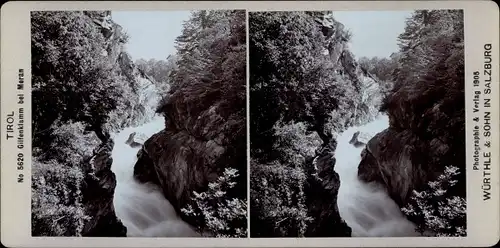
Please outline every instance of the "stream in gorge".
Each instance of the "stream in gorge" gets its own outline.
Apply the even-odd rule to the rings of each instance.
[[[137,127],[132,127],[126,128],[117,133],[113,133],[112,137],[115,142],[112,153],[113,163],[111,167],[116,176],[117,183],[113,200],[116,214],[117,216],[127,228],[127,236],[132,237],[194,237],[199,236],[190,225],[181,220],[175,210],[156,185],[139,183],[133,176],[134,166],[137,160],[137,154],[141,146],[133,148],[126,143],[131,133],[143,134],[148,138],[160,131],[164,128],[164,119],[160,116],[156,116],[149,122]]]
[[[346,130],[338,136],[335,154],[336,161],[335,170],[339,175],[340,179],[340,186],[338,194],[338,206],[340,215],[352,229],[352,237],[403,237],[420,236],[415,230],[414,224],[406,219],[399,207],[388,195],[384,187],[374,183],[366,183],[359,180],[357,175],[362,151],[365,146],[357,147],[349,143],[355,132],[359,131],[363,134],[371,138],[388,127],[389,123],[388,117],[384,115],[379,115],[376,119],[364,125],[351,127]]]
[[[341,183],[338,194],[338,205],[340,215],[352,229],[352,237],[401,237],[418,236],[414,228],[414,224],[407,220],[396,204],[388,195],[384,187],[374,183],[366,183],[359,180],[357,174],[357,167],[361,159],[360,154],[365,146],[357,147],[349,143],[355,132],[359,131],[370,138],[388,127],[388,120],[387,116],[382,115],[366,125],[350,127],[338,136],[338,145],[336,151],[336,160],[335,171],[339,174]],[[113,162],[112,169],[116,176],[117,183],[115,191],[114,204],[116,214],[127,228],[127,236],[132,237],[194,237],[199,236],[190,225],[182,221],[172,206],[156,185],[139,183],[133,178],[133,171],[139,147],[134,148],[126,143],[131,133],[143,134],[148,138],[164,128],[164,118],[156,116],[149,122],[137,127],[126,128],[119,132],[112,134],[115,143],[112,153]]]

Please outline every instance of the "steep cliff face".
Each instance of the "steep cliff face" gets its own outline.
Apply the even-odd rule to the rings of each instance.
[[[413,190],[422,191],[429,187],[428,183],[437,179],[448,166],[457,167],[460,173],[455,186],[446,190],[448,195],[465,197],[465,110],[464,87],[463,12],[454,10],[445,11],[416,11],[400,38],[403,42],[400,55],[396,56],[396,67],[394,73],[394,87],[385,99],[381,108],[389,117],[390,125],[388,129],[378,134],[370,140],[362,154],[362,160],[359,166],[358,176],[363,180],[379,182],[386,186],[390,196],[402,207],[412,202],[411,195]]]
[[[352,118],[344,118],[350,120],[359,121],[357,124],[363,123],[371,120],[377,114],[382,103],[381,87],[374,77],[361,68],[354,55],[349,49],[348,45],[351,35],[342,23],[336,21],[332,15],[321,15],[316,17],[315,21],[319,24],[326,41],[326,49],[325,53],[334,65],[333,73],[343,76],[342,79],[346,81],[355,88],[354,100],[354,106],[352,106]],[[342,129],[346,126],[355,123],[346,123]],[[344,122],[338,119],[333,122]],[[339,132],[343,130],[333,130]]]
[[[309,176],[307,182],[308,186],[305,192],[307,196],[306,200],[308,206],[308,212],[310,216],[314,216],[316,220],[315,224],[310,226],[306,232],[306,236],[313,237],[347,237],[351,236],[351,229],[340,216],[337,203],[338,193],[340,186],[340,179],[338,173],[334,172],[335,161],[333,149],[337,146],[335,140],[332,140],[330,145],[321,152],[311,163],[314,167],[309,169],[308,174],[313,176]]]
[[[309,173],[308,183],[306,192],[310,215],[317,219],[316,223],[309,228],[307,236],[351,236],[351,228],[343,221],[338,212],[337,197],[340,184],[340,177],[334,170],[336,161],[334,157],[337,143],[335,136],[351,125],[365,123],[376,117],[381,101],[380,86],[374,78],[362,70],[347,45],[350,37],[343,24],[337,21],[330,14],[317,16],[315,20],[325,37],[326,43],[326,54],[334,66],[332,73],[339,75],[342,81],[354,88],[352,93],[347,87],[345,95],[350,93],[353,103],[349,106],[343,106],[339,104],[325,125],[329,138],[319,149],[315,158],[306,163]]]
[[[83,198],[82,203],[86,208],[86,212],[88,216],[94,216],[86,222],[82,232],[82,236],[117,237],[122,237],[126,236],[127,229],[116,216],[113,203],[114,190],[116,186],[116,176],[111,170],[112,161],[111,156],[111,152],[114,144],[112,140],[108,140],[107,142],[103,143],[94,151],[94,155],[89,162],[88,167],[84,169],[85,176],[82,191]]]
[[[243,12],[236,14],[229,12],[215,11],[207,14],[219,16],[209,25],[218,25],[222,27],[217,29],[203,24],[200,29],[191,32],[203,34],[198,39],[210,45],[188,43],[199,40],[185,42],[208,54],[194,60],[192,56],[199,55],[179,50],[180,59],[179,66],[172,74],[171,79],[173,86],[169,93],[160,104],[158,112],[163,114],[165,119],[165,129],[149,138],[144,144],[138,155],[138,160],[134,168],[134,175],[140,182],[151,182],[160,186],[165,196],[182,217],[195,226],[199,226],[196,220],[187,217],[179,211],[192,201],[193,191],[200,192],[207,190],[209,182],[213,182],[221,175],[225,168],[237,169],[239,175],[236,180],[236,186],[226,193],[228,197],[246,198],[246,130],[245,107],[245,42],[244,31]],[[205,40],[205,32],[215,32],[213,40]],[[202,16],[208,12],[196,12]],[[206,57],[212,57],[212,61],[206,61]],[[215,17],[205,17],[206,20]]]

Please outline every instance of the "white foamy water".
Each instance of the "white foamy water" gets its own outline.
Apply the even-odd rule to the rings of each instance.
[[[112,153],[113,163],[111,169],[116,175],[117,183],[114,198],[114,205],[117,216],[127,228],[127,236],[132,237],[194,237],[199,236],[190,225],[182,221],[170,203],[165,198],[157,186],[150,184],[143,184],[136,181],[133,177],[134,166],[137,160],[136,154],[140,148],[133,148],[125,143],[129,136],[133,132],[142,133],[149,137],[163,129],[164,125],[164,119],[156,115],[150,122],[135,128],[127,128],[117,133],[111,134],[115,143]]]
[[[369,184],[360,181],[357,176],[358,168],[361,158],[361,152],[364,147],[357,148],[349,143],[355,132],[358,131],[369,134],[370,138],[387,128],[389,125],[387,116],[382,115],[373,121],[365,125],[357,127],[352,127],[340,134],[337,140],[338,143],[335,154],[336,159],[335,170],[339,175],[341,180],[338,196],[338,202],[339,212],[341,216],[352,229],[352,236],[357,237],[403,237],[418,236],[413,223],[406,219],[397,205],[388,195],[385,188],[380,185],[371,183]]]

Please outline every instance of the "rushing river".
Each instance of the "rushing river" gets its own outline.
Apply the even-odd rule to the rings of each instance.
[[[356,127],[351,127],[339,135],[338,139],[338,143],[335,154],[336,159],[335,170],[339,175],[341,183],[338,195],[338,204],[340,215],[352,229],[352,235],[356,237],[403,237],[418,236],[414,228],[414,224],[409,221],[404,217],[396,203],[389,197],[384,187],[373,183],[365,183],[359,180],[357,176],[358,166],[361,159],[360,155],[364,146],[356,147],[349,143],[355,132],[359,131],[370,138],[388,127],[388,120],[387,116],[382,115],[373,121],[365,125]]]
[[[115,143],[112,153],[113,162],[112,166],[112,170],[116,175],[117,184],[115,189],[114,204],[116,214],[127,228],[127,236],[132,237],[193,237],[198,236],[194,229],[186,223],[182,221],[170,203],[165,198],[157,186],[149,184],[143,184],[136,181],[133,177],[133,173],[134,165],[137,159],[136,155],[140,147],[134,148],[125,143],[132,132],[135,132],[149,137],[163,129],[164,125],[164,118],[157,116],[151,121],[141,126],[133,128],[126,128],[119,132],[112,135]]]

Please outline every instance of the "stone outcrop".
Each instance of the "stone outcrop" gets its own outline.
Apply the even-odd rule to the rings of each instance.
[[[436,180],[437,176],[443,172],[446,166],[456,166],[460,172],[457,185],[448,190],[450,195],[465,197],[465,138],[464,83],[453,80],[445,81],[434,80],[430,82],[416,83],[399,89],[388,98],[383,106],[388,114],[390,124],[389,128],[373,137],[368,143],[365,150],[363,151],[358,173],[360,179],[370,182],[375,181],[381,183],[386,187],[391,197],[402,207],[410,202],[410,196],[413,190],[421,191],[426,188],[428,182]]]
[[[85,176],[81,191],[83,196],[82,203],[85,207],[86,215],[91,217],[86,223],[82,232],[82,236],[117,237],[122,237],[126,236],[126,228],[116,216],[113,203],[114,192],[116,185],[116,179],[115,175],[111,170],[112,161],[111,152],[114,144],[112,140],[108,140],[95,150],[94,155],[89,162],[85,172]]]
[[[336,146],[336,141],[332,140],[314,160],[310,162],[307,173],[308,175],[307,184],[305,188],[306,199],[306,203],[308,207],[308,215],[314,218],[314,225],[309,225],[306,234],[307,237],[351,237],[351,229],[340,216],[337,203],[337,198],[340,185],[340,180],[339,176],[334,170],[335,160],[333,152]]]
[[[192,201],[193,191],[202,192],[207,191],[209,182],[213,182],[223,173],[226,168],[232,168],[238,170],[238,176],[235,180],[235,187],[229,190],[224,197],[245,200],[247,193],[246,127],[245,102],[246,77],[245,42],[243,19],[232,17],[238,28],[228,36],[225,34],[213,41],[224,40],[221,44],[229,48],[224,50],[232,56],[224,53],[206,50],[219,58],[207,64],[207,68],[219,68],[209,72],[196,71],[192,72],[187,68],[181,68],[182,73],[193,74],[193,79],[176,77],[172,78],[172,88],[156,110],[164,116],[165,122],[165,129],[151,136],[143,145],[134,168],[134,177],[142,182],[151,182],[157,184],[162,190],[164,195],[185,221],[194,226],[199,226],[197,220],[186,217],[180,210]],[[210,77],[200,80],[194,79],[200,74],[210,73]],[[181,54],[179,60],[187,59]]]
[[[140,182],[151,182],[160,186],[165,196],[174,207],[178,211],[191,201],[192,191],[202,192],[206,190],[208,183],[214,181],[222,172],[224,168],[231,167],[238,169],[240,175],[234,191],[228,194],[246,195],[246,158],[245,154],[246,146],[245,132],[243,123],[232,124],[225,121],[223,115],[218,114],[223,110],[213,106],[197,115],[192,115],[185,105],[174,103],[166,107],[170,109],[166,115],[166,128],[148,139],[138,154],[138,159],[134,168],[134,175]]]

